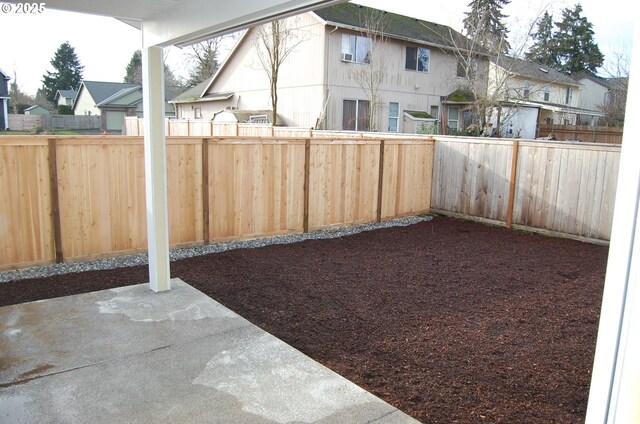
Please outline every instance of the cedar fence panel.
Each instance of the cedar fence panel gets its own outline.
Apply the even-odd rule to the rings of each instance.
[[[600,144],[452,138],[437,137],[434,164],[434,178],[432,186],[432,210],[444,213],[457,214],[542,232],[560,233],[577,238],[593,240],[609,240],[612,222],[620,152],[620,147]]]
[[[611,226],[620,147],[593,144],[462,138],[438,136],[435,140],[420,137],[363,139],[240,137],[171,137],[167,138],[167,172],[170,245],[175,246],[207,243],[219,240],[306,231],[329,226],[373,221],[429,211],[460,215],[516,227],[562,233],[591,240],[608,240]],[[139,137],[107,136],[48,137],[44,136],[0,136],[0,269],[97,257],[147,249],[143,139]]]
[[[32,138],[26,143],[21,136],[0,138],[0,269],[13,266],[21,266],[29,264],[49,263],[54,261],[55,255],[51,200],[48,142],[46,138]]]
[[[538,137],[546,137],[553,133],[556,140],[578,140],[582,142],[613,144],[621,144],[622,140],[623,129],[618,127],[602,127],[558,125],[544,124],[540,124],[538,128]]]

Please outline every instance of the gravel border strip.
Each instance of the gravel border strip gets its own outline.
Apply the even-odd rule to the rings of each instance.
[[[378,229],[411,225],[432,219],[432,215],[419,215],[389,220],[378,223],[370,223],[341,227],[336,227],[305,233],[297,233],[285,235],[216,243],[206,245],[175,249],[170,251],[170,261],[236,249],[257,248],[271,245],[292,243],[309,240],[336,238]],[[148,264],[148,254],[146,253],[132,255],[118,256],[105,259],[55,264],[0,272],[0,283],[33,278],[40,278],[54,275],[134,266]]]

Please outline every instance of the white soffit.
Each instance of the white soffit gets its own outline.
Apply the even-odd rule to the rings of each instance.
[[[344,2],[346,0],[244,0],[240,1],[218,0],[144,0],[140,1],[122,0],[49,0],[45,3],[47,8],[90,14],[113,17],[143,30],[143,42],[145,47],[155,46],[186,45],[217,35],[230,32],[275,19],[279,17],[288,16],[332,4]]]

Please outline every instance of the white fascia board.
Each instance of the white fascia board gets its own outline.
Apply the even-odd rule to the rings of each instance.
[[[298,14],[322,6],[344,2],[344,0],[247,0],[239,2],[200,0],[187,0],[178,4],[171,9],[145,19],[142,24],[144,46],[160,46],[164,47],[172,45],[183,46],[215,36],[229,33],[275,19]]]

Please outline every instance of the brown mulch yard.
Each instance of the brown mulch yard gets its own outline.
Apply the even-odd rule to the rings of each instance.
[[[543,423],[571,423],[584,422],[608,248],[569,240],[541,236],[437,216],[431,221],[408,226],[377,230],[340,238],[225,252],[172,262],[172,276],[178,277],[347,378],[425,423]],[[4,305],[103,289],[148,281],[146,266],[0,283],[0,305]]]

